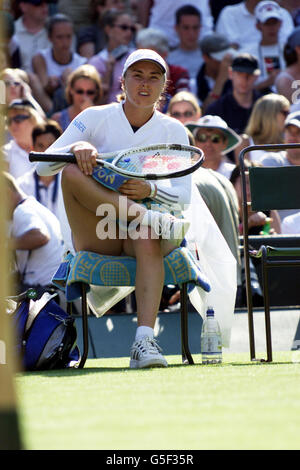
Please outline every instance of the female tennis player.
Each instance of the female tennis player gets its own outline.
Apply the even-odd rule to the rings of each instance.
[[[156,184],[140,180],[130,179],[120,187],[118,192],[111,190],[95,181],[91,176],[96,165],[97,154],[157,143],[172,143],[189,144],[186,130],[180,122],[156,110],[156,105],[165,87],[167,66],[164,60],[152,50],[142,49],[133,52],[127,59],[123,69],[122,86],[124,97],[122,101],[103,106],[90,107],[76,117],[58,140],[46,152],[72,152],[76,157],[78,165],[42,162],[37,165],[38,174],[45,175],[56,173],[63,168],[62,185],[65,206],[75,251],[86,250],[102,254],[115,256],[123,254],[135,257],[137,262],[135,287],[137,307],[138,325],[135,339],[131,351],[130,367],[135,368],[158,366],[167,367],[167,362],[153,336],[153,330],[161,298],[164,276],[163,258],[181,243],[189,226],[189,222],[183,218],[171,216],[166,210],[162,213],[148,208],[139,202],[147,199],[170,209],[176,205],[177,209],[189,204],[191,192],[191,175],[162,181]],[[133,221],[139,212],[140,230],[140,237],[131,237],[130,229],[126,238],[120,236],[120,227],[116,237],[103,239],[97,236],[96,229],[100,217],[96,215],[97,209],[103,204],[112,204],[124,229],[123,215],[119,210],[120,196],[126,196],[127,211],[126,216],[127,222]]]

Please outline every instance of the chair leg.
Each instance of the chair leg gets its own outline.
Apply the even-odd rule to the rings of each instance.
[[[81,303],[82,309],[82,320],[83,342],[83,352],[82,354],[80,363],[78,367],[83,368],[85,364],[88,354],[89,345],[88,330],[88,314],[87,293],[87,286],[83,283],[82,282],[81,289],[81,294],[82,299]]]
[[[194,364],[192,356],[189,349],[188,340],[188,311],[187,307],[188,305],[188,301],[187,284],[185,283],[181,286],[180,291],[181,313],[181,338],[182,360],[183,364]]]
[[[255,361],[255,342],[254,329],[253,312],[252,291],[251,286],[250,263],[249,254],[248,249],[249,249],[247,245],[245,245],[244,252],[245,273],[246,277],[246,294],[247,300],[248,322],[249,341],[250,353],[250,359]]]
[[[268,286],[269,284],[268,279],[267,256],[267,249],[263,245],[262,250],[262,274],[263,286],[264,304],[265,326],[266,340],[267,358],[267,362],[272,362],[272,349],[271,330],[270,307],[269,289]]]

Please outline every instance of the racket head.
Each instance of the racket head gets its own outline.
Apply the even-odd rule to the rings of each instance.
[[[120,152],[114,159],[112,163],[115,166],[121,171],[132,174],[132,177],[139,177],[147,179],[157,179],[170,178],[184,176],[194,171],[201,166],[204,160],[204,154],[199,148],[187,145],[177,144],[155,144],[145,147],[139,147]]]

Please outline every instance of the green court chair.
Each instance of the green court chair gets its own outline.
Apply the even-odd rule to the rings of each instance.
[[[300,166],[270,167],[246,167],[245,162],[246,154],[253,150],[280,151],[290,148],[300,148],[300,144],[283,144],[271,145],[254,145],[246,147],[240,152],[239,159],[242,181],[243,229],[244,256],[246,279],[246,287],[248,318],[250,353],[251,360],[255,360],[255,341],[250,273],[250,256],[260,260],[261,264],[265,322],[267,359],[261,359],[261,361],[272,362],[272,351],[270,305],[270,301],[268,281],[268,271],[274,267],[300,266],[300,246],[288,247],[275,247],[262,244],[258,250],[252,251],[249,246],[248,221],[248,204],[250,204],[253,211],[288,209],[300,209]],[[247,177],[249,173],[250,195],[252,201],[247,201]]]

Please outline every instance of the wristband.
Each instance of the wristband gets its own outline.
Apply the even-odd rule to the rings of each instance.
[[[151,198],[153,198],[155,196],[156,192],[156,185],[153,183],[149,181],[150,187],[150,193],[148,197]]]

